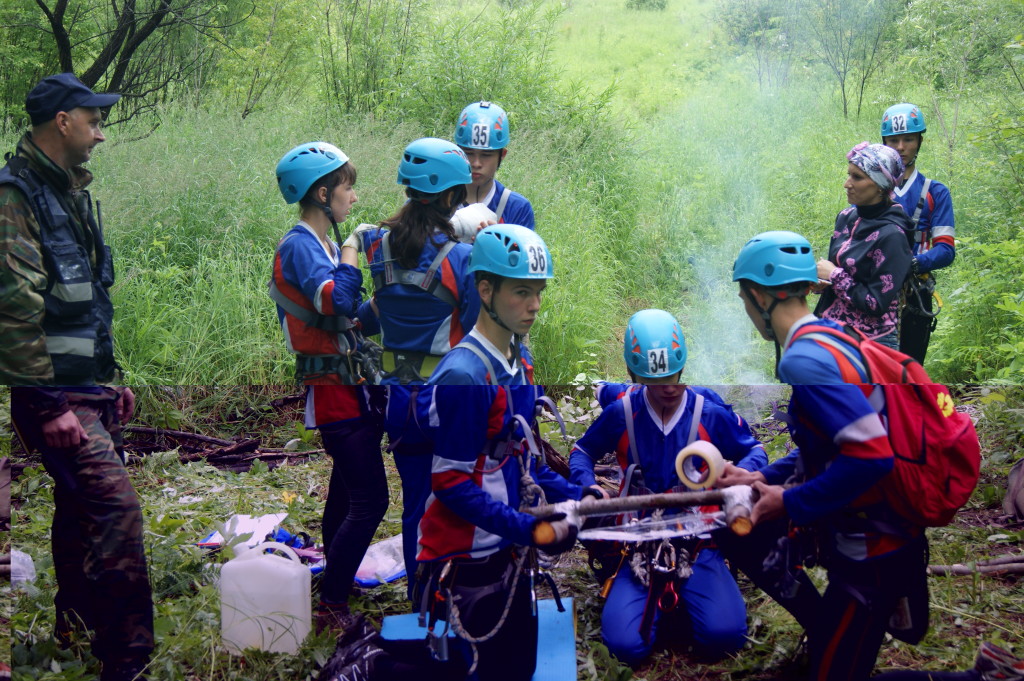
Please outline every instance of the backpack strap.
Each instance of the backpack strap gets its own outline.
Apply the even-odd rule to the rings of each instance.
[[[631,402],[629,397],[632,391],[627,390],[621,399],[623,402],[623,407],[629,450],[629,457],[631,464],[630,468],[640,466],[638,451],[635,434],[635,429],[634,416],[632,411]]]
[[[698,438],[700,423],[704,401],[704,396],[695,392],[695,397],[694,412],[692,417],[690,430],[687,441],[687,444],[691,444]]]
[[[858,339],[850,335],[826,326],[806,325],[797,331],[791,343],[804,338],[816,341],[832,355],[836,362],[844,382],[856,384],[872,382],[870,369],[860,350]]]
[[[916,232],[917,228],[928,194],[931,182],[931,178],[925,178],[919,198],[913,214],[911,217],[911,223]],[[915,240],[922,243],[927,240],[923,232],[919,234],[915,234]]]
[[[511,191],[506,187],[504,187],[495,211],[496,215],[496,222],[501,223],[504,210],[511,194]]]
[[[484,351],[472,344],[462,341],[452,349],[462,348],[470,350],[474,354],[482,361],[488,371],[489,385],[499,386],[493,364],[490,359]]]
[[[458,299],[452,294],[450,290],[443,286],[440,278],[436,276],[443,262],[457,243],[450,240],[440,248],[425,272],[401,269],[395,266],[395,262],[391,255],[389,240],[391,234],[389,230],[381,239],[381,257],[383,265],[383,272],[373,275],[375,291],[379,291],[386,286],[397,284],[403,284],[417,287],[435,297],[454,308],[458,308],[459,304]]]

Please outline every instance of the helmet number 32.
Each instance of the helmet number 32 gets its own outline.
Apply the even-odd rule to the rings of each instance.
[[[527,251],[529,263],[529,274],[544,274],[547,270],[546,256],[544,246],[532,245],[527,247]]]
[[[490,126],[487,124],[473,124],[472,129],[472,145],[479,147],[486,147],[489,143],[489,136]]]
[[[907,132],[907,116],[904,114],[896,114],[892,116],[892,132],[895,134],[899,134]]]
[[[649,372],[652,374],[661,374],[667,371],[667,348],[653,348],[648,351]]]

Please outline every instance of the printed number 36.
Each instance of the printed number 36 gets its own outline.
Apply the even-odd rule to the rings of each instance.
[[[489,141],[489,125],[485,124],[474,124],[472,128],[472,144],[475,146],[487,146]]]
[[[667,348],[655,348],[648,351],[649,372],[653,374],[661,374],[667,371]]]
[[[546,272],[547,268],[546,261],[546,255],[543,248],[539,246],[528,246],[527,251],[529,258],[529,270],[531,274]]]

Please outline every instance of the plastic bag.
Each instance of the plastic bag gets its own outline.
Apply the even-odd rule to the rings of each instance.
[[[36,577],[36,572],[33,560],[31,556],[23,552],[16,549],[12,549],[11,556],[11,585],[16,586],[22,583],[30,583],[34,581]]]
[[[356,583],[364,587],[371,587],[394,581],[406,575],[402,547],[402,535],[400,534],[373,544],[368,548],[356,573],[355,578]]]

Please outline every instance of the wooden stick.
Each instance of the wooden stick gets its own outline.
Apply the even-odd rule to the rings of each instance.
[[[750,513],[753,503],[752,491],[747,485],[725,489],[629,496],[606,499],[585,498],[579,502],[576,511],[580,516],[597,515],[612,515],[625,512],[662,508],[680,508],[689,506],[712,505],[722,505],[726,513],[727,522],[734,532],[742,536],[751,530]],[[548,505],[533,508],[528,510],[530,514],[540,517],[556,512],[553,506]]]
[[[1024,562],[1024,554],[1020,553],[1015,554],[1007,554],[993,558],[977,561],[976,565],[986,566],[999,565],[1013,563],[1019,563]]]
[[[974,567],[962,564],[946,565],[931,565],[927,568],[932,575],[969,575],[977,573],[999,573],[1024,574],[1024,562],[1018,563],[1003,563],[996,565],[984,565],[978,564]]]
[[[137,426],[128,426],[124,428],[125,432],[147,435],[164,435],[182,439],[189,439],[224,446],[229,446],[233,444],[233,441],[192,433],[168,429]]]

